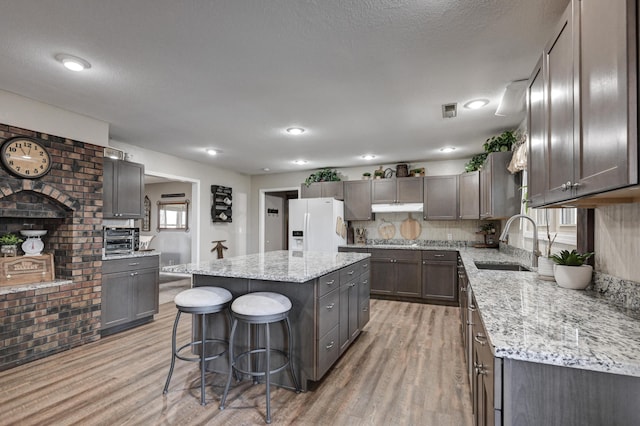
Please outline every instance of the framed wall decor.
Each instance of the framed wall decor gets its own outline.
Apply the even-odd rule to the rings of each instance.
[[[151,202],[149,198],[145,194],[144,203],[144,215],[142,219],[142,232],[150,232],[151,206]]]

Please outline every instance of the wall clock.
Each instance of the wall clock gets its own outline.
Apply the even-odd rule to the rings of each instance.
[[[25,137],[16,137],[6,141],[0,149],[0,159],[5,168],[11,173],[22,178],[33,179],[41,177],[48,173],[51,167],[51,158],[49,153],[43,145],[34,139]]]

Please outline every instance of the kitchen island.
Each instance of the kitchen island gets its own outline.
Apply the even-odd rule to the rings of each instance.
[[[228,289],[234,298],[251,292],[262,291],[276,292],[286,296],[292,301],[292,309],[289,315],[292,328],[293,342],[291,349],[291,360],[303,390],[307,390],[309,381],[318,381],[357,337],[369,318],[369,254],[353,253],[336,253],[289,251],[275,251],[191,264],[163,267],[164,272],[187,273],[193,275],[193,286],[215,286]],[[248,326],[237,331],[242,337],[234,350],[238,353],[261,342]],[[212,316],[207,328],[211,333],[210,337],[227,335],[229,326],[223,316]],[[286,344],[283,324],[274,324],[271,330],[273,347]],[[208,369],[226,373],[228,366],[226,359],[222,358],[209,363]],[[294,387],[284,370],[273,376],[273,382],[288,387]],[[194,334],[199,335],[199,328],[194,325]]]

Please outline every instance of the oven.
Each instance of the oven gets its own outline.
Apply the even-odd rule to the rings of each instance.
[[[131,254],[139,249],[139,237],[140,233],[138,228],[108,227],[103,227],[103,255]]]

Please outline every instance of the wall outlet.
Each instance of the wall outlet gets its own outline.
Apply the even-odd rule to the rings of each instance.
[[[447,234],[447,238],[450,242],[452,239],[452,234],[450,233]]]

